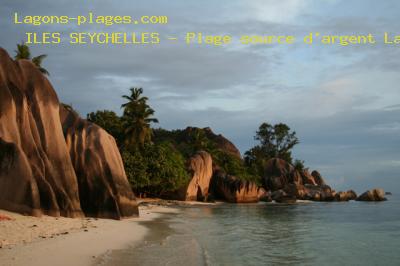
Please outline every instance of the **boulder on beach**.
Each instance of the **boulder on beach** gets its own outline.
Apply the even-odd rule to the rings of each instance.
[[[43,213],[54,216],[82,217],[83,215],[80,205],[77,178],[71,162],[64,138],[59,115],[59,103],[56,93],[47,79],[32,62],[25,60],[13,61],[4,49],[0,49],[0,184],[0,208],[29,215],[39,216]]]
[[[170,197],[175,199],[189,201],[205,201],[208,199],[209,189],[211,179],[213,171],[212,162],[212,158],[210,154],[204,151],[201,151],[189,159],[188,164],[189,170],[191,177],[189,183],[171,196]]]
[[[367,191],[360,195],[356,200],[359,201],[386,201],[385,194],[384,190],[379,188],[375,188]]]
[[[125,173],[124,166],[115,139],[104,130],[95,124],[80,118],[78,114],[68,106],[60,106],[60,116],[66,143],[78,181],[81,206],[84,213],[88,216],[118,219],[138,215],[138,207],[133,193],[131,189]]]
[[[0,48],[0,208],[28,215],[39,216],[43,214],[54,216],[79,217],[85,216],[80,206],[84,206],[87,215],[118,218],[122,216],[138,215],[135,200],[123,170],[118,149],[114,145],[113,139],[98,127],[85,122],[78,117],[74,117],[73,123],[69,124],[60,119],[60,103],[55,91],[48,80],[31,61],[25,60],[14,61],[9,56],[6,51]],[[93,183],[96,188],[90,189],[78,186],[93,179],[102,179],[103,181]],[[68,145],[64,136],[63,125],[67,133]]]

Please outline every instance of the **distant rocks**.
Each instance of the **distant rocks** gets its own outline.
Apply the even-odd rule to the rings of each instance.
[[[268,201],[268,196],[265,190],[253,182],[249,181],[241,180],[236,177],[227,174],[220,170],[214,172],[211,184],[212,184],[213,193],[215,197],[232,203],[254,203],[260,200]]]
[[[355,200],[357,198],[357,194],[352,190],[350,190],[346,192],[337,192],[335,195],[335,200],[338,201],[344,201]]]
[[[337,192],[327,185],[321,174],[317,171],[313,171],[309,173],[308,169],[297,170],[289,163],[281,159],[273,158],[266,163],[265,170],[265,174],[263,180],[263,185],[266,190],[271,192],[271,198],[277,202],[293,202],[293,199],[301,200],[322,201],[348,201],[357,199],[357,194],[352,190],[341,192]]]
[[[318,171],[314,170],[315,171],[312,171],[311,175],[312,175],[316,184],[320,186],[326,185],[324,180],[320,173]]]
[[[360,195],[356,200],[359,201],[386,201],[385,194],[384,190],[379,188],[374,188],[376,189],[369,190]]]
[[[273,200],[278,203],[295,203],[297,200],[295,195],[286,193],[284,190],[276,190],[278,191],[274,191],[271,195],[272,200]]]

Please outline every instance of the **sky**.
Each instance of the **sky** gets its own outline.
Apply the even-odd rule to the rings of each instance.
[[[297,133],[300,143],[294,150],[294,157],[304,160],[309,169],[318,169],[330,185],[339,190],[353,188],[360,192],[373,187],[380,187],[392,191],[400,188],[400,77],[400,45],[385,45],[381,42],[374,45],[326,46],[316,44],[311,46],[300,42],[290,45],[240,45],[236,43],[223,46],[187,45],[182,40],[186,32],[200,32],[213,35],[229,34],[235,38],[244,35],[293,35],[300,38],[310,32],[337,35],[374,33],[381,41],[384,31],[394,35],[400,34],[400,22],[398,18],[399,2],[395,0],[380,1],[368,0],[262,0],[190,1],[186,0],[170,1],[94,0],[88,1],[66,0],[53,1],[47,0],[26,1],[16,0],[2,0],[0,11],[0,46],[13,53],[16,43],[26,39],[25,32],[61,32],[65,34],[78,31],[99,32],[159,32],[161,36],[177,36],[178,42],[161,41],[160,45],[70,45],[66,42],[56,45],[31,45],[32,54],[48,54],[43,66],[50,72],[50,79],[62,102],[72,105],[84,118],[88,112],[106,109],[121,113],[122,95],[128,94],[130,87],[143,87],[160,122],[158,126],[169,129],[184,128],[188,126],[209,127],[233,141],[242,153],[256,144],[253,137],[260,123],[286,123]],[[24,15],[86,15],[90,10],[98,15],[164,15],[169,17],[168,25],[115,25],[107,28],[99,25],[45,25],[41,26],[17,25],[12,22],[14,12]]]

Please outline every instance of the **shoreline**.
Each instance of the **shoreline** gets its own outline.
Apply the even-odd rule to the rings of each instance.
[[[146,226],[140,223],[151,221],[161,217],[163,213],[176,213],[180,211],[175,208],[173,204],[165,204],[153,202],[149,202],[145,200],[138,200],[143,205],[139,205],[140,217],[130,218],[119,220],[88,218],[72,218],[43,216],[39,218],[36,217],[26,216],[2,210],[0,210],[0,214],[11,218],[11,220],[0,221],[0,251],[1,265],[30,265],[34,264],[47,265],[66,265],[83,266],[92,265],[97,259],[111,250],[122,249],[125,247],[139,245],[145,238],[149,231]]]

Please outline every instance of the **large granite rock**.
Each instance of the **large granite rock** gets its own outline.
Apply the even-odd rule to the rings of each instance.
[[[208,197],[210,183],[213,171],[212,164],[212,159],[211,155],[204,151],[200,151],[190,159],[188,163],[189,169],[191,176],[190,182],[177,193],[179,200],[194,201],[206,201]]]
[[[55,216],[79,217],[83,215],[80,205],[77,180],[67,149],[62,130],[59,115],[59,102],[56,94],[49,82],[32,63],[26,60],[13,61],[4,50],[0,49],[0,161],[0,208],[21,213],[38,216],[44,213]]]
[[[344,201],[355,200],[357,198],[357,194],[352,190],[349,190],[345,192],[341,192],[341,191],[336,193],[335,198],[336,201]]]
[[[356,200],[359,201],[386,201],[385,194],[384,190],[379,188],[374,188],[376,189],[369,190],[360,195]]]
[[[218,149],[239,159],[241,159],[241,155],[240,152],[234,144],[222,135],[220,134],[216,134],[208,127],[204,128],[203,129],[208,139],[210,139],[215,144]]]
[[[104,130],[97,125],[80,118],[78,114],[66,106],[60,106],[60,116],[66,143],[78,180],[78,184],[82,210],[87,215],[97,217],[104,217],[118,219],[123,217],[138,216],[138,207],[133,193],[126,176],[121,156],[118,149],[115,139]]]
[[[54,216],[80,217],[84,215],[81,208],[81,201],[86,210],[99,210],[87,212],[94,215],[118,218],[122,214],[131,213],[120,210],[126,210],[126,201],[132,203],[133,199],[129,193],[130,188],[121,170],[118,150],[110,144],[111,140],[99,129],[89,131],[83,128],[79,129],[82,133],[80,141],[66,143],[60,118],[60,106],[58,98],[53,88],[45,76],[29,61],[25,60],[13,61],[4,50],[0,48],[0,208],[29,215],[39,216],[43,213]],[[89,167],[89,172],[85,174],[83,168],[78,173],[80,177],[95,178],[92,174],[98,174],[107,180],[108,187],[104,188],[99,187],[95,191],[99,192],[110,191],[121,197],[115,201],[109,200],[104,201],[107,197],[99,193],[93,193],[88,196],[82,192],[87,191],[78,187],[79,183],[73,166],[79,165]],[[74,165],[71,159],[70,154],[74,154]],[[115,173],[120,173],[120,179],[115,177]],[[76,160],[82,160],[77,165]],[[98,187],[103,183],[96,183]],[[100,155],[105,152],[109,155]],[[102,162],[105,157],[107,162]],[[97,209],[100,205],[102,210]],[[114,213],[116,209],[120,211]]]
[[[263,179],[263,183],[264,187],[268,190],[274,191],[278,190],[283,189],[289,184],[297,183],[300,184],[302,179],[300,175],[295,175],[295,171],[293,166],[287,162],[281,159],[277,158],[273,158],[266,163],[264,176]]]
[[[326,185],[326,184],[323,177],[321,175],[318,171],[314,170],[314,172],[313,170],[311,174],[314,178],[314,182],[315,180],[316,185],[321,186]]]
[[[304,170],[299,171],[300,175],[301,175],[303,184],[308,184],[317,186],[318,185],[322,185],[317,183],[313,175],[309,173],[308,169],[304,169]],[[315,172],[314,170],[313,172]]]
[[[215,170],[213,176],[211,183],[211,187],[215,198],[227,201],[233,203],[257,203],[260,199],[268,201],[268,196],[265,190],[253,182],[238,179],[237,177],[227,174],[220,170]]]

